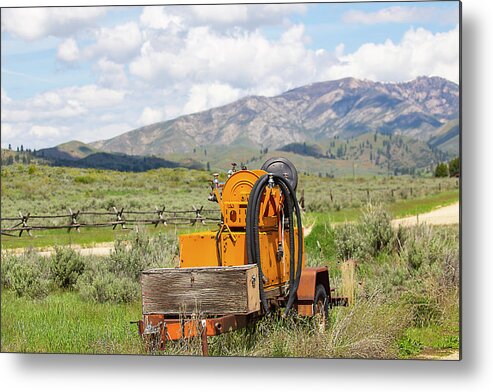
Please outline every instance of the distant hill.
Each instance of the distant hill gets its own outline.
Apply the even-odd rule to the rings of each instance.
[[[204,169],[203,164],[190,160],[184,160],[181,162],[176,162],[153,156],[136,156],[119,153],[114,153],[102,152],[91,146],[78,141],[72,141],[50,148],[38,150],[34,155],[39,158],[43,159],[46,163],[56,166],[63,166],[85,168],[91,168],[137,172],[160,168],[167,168],[184,167],[196,169]]]
[[[324,143],[335,137],[345,139],[376,132],[392,135],[401,135],[427,142],[446,123],[458,117],[459,103],[459,88],[457,84],[438,77],[420,77],[415,80],[403,83],[385,83],[349,78],[312,84],[294,89],[274,97],[250,96],[224,106],[162,122],[156,123],[125,133],[112,139],[95,142],[92,146],[104,151],[167,157],[176,154],[188,153],[209,146],[224,146],[229,149],[238,146],[255,149],[267,148],[271,150],[282,148],[292,143]]]
[[[443,125],[440,129],[438,129],[435,135],[431,137],[428,143],[431,147],[439,149],[442,151],[451,155],[458,156],[459,154],[459,138],[460,130],[459,119],[455,119]]]
[[[47,159],[56,160],[76,160],[84,158],[99,151],[97,149],[87,144],[83,143],[79,141],[71,141],[51,148],[42,149],[38,151],[38,155],[43,157]]]

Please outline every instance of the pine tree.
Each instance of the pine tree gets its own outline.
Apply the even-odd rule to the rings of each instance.
[[[450,174],[449,173],[448,167],[446,163],[439,163],[436,168],[434,173],[435,177],[446,177]]]
[[[460,175],[460,161],[458,157],[449,162],[448,166],[449,172],[450,177],[452,177]]]

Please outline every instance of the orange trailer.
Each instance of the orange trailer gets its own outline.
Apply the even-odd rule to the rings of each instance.
[[[218,203],[221,211],[221,221],[218,230],[181,235],[179,239],[180,268],[193,268],[200,273],[200,268],[223,268],[253,265],[258,266],[258,284],[252,283],[260,298],[258,309],[246,314],[231,313],[227,314],[211,314],[206,308],[199,311],[208,317],[198,318],[191,314],[178,315],[166,311],[166,297],[160,312],[145,312],[139,323],[139,332],[153,348],[165,349],[166,341],[202,335],[203,351],[207,355],[207,336],[212,336],[238,329],[256,321],[265,314],[284,308],[285,314],[295,312],[302,316],[312,316],[317,312],[326,317],[330,306],[345,304],[345,298],[333,298],[327,267],[306,268],[300,207],[296,197],[297,173],[293,164],[284,158],[272,158],[263,165],[261,170],[236,169],[236,163],[228,173],[228,179],[221,184],[216,173],[211,183],[210,201]],[[189,293],[185,290],[181,293],[174,292],[172,296],[181,295],[185,296]]]

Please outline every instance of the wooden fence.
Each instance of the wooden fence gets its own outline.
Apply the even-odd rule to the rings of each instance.
[[[216,224],[220,222],[220,210],[216,209],[204,209],[202,205],[199,209],[192,205],[192,209],[188,210],[167,211],[164,206],[162,209],[157,208],[153,211],[125,211],[124,208],[118,209],[114,206],[112,211],[82,211],[78,210],[75,212],[68,208],[68,213],[64,214],[39,215],[28,213],[24,214],[20,211],[18,217],[0,217],[1,226],[0,235],[14,236],[17,231],[20,238],[25,231],[31,237],[32,235],[31,231],[40,230],[67,229],[68,233],[73,229],[80,233],[80,228],[99,227],[111,227],[114,229],[118,227],[125,229],[129,226],[134,225],[153,225],[156,227],[161,224],[166,227],[169,224],[181,226],[193,226],[198,223],[203,225],[212,224]],[[44,221],[49,220],[66,220],[59,224],[42,224]],[[10,227],[3,227],[10,222],[18,222]],[[93,221],[86,221],[85,217],[93,217]],[[211,217],[204,216],[204,214],[211,214]]]

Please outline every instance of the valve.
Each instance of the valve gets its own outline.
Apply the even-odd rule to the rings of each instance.
[[[215,188],[218,188],[219,186],[219,181],[218,176],[219,178],[219,173],[214,173],[213,176],[214,177],[213,182]]]

